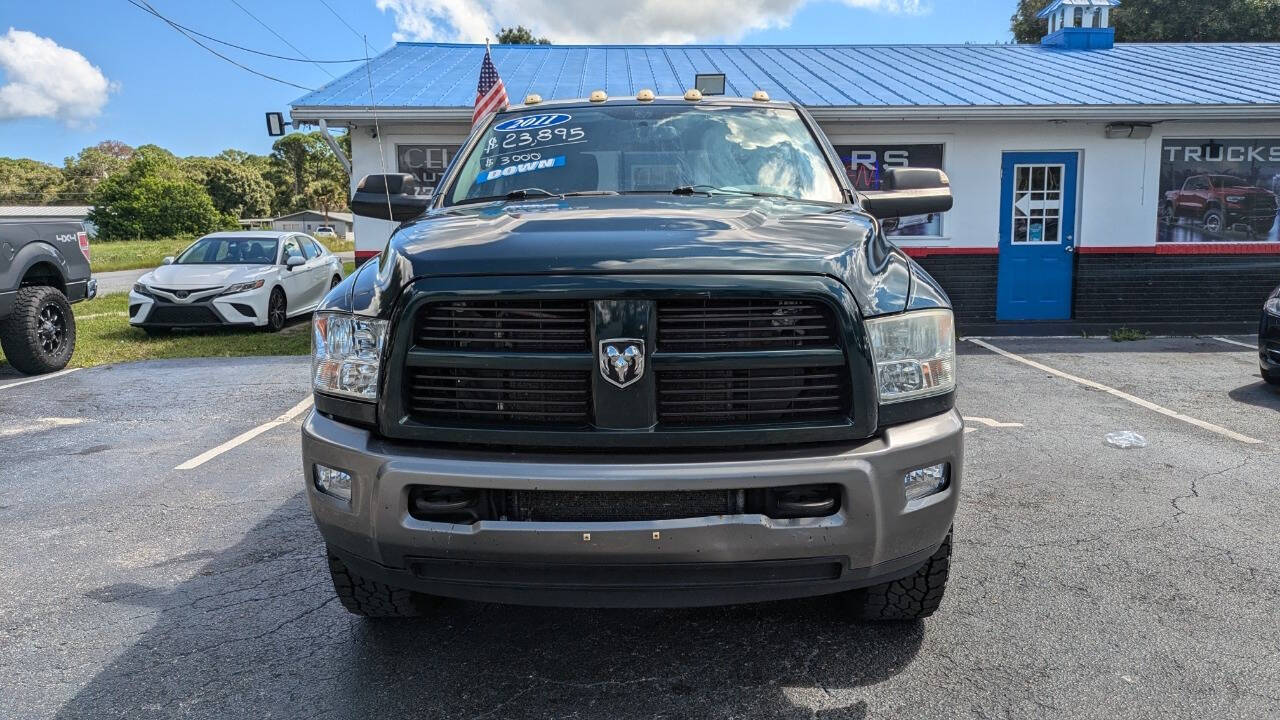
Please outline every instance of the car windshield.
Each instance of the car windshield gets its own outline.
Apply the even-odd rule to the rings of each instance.
[[[231,237],[206,237],[197,241],[176,258],[175,264],[256,264],[269,265],[275,263],[277,248],[277,240],[265,238]]]
[[[500,116],[481,136],[466,159],[445,200],[446,205],[502,198],[514,192],[526,197],[598,192],[669,192],[677,188],[699,192],[758,193],[834,203],[842,202],[841,188],[821,148],[797,112],[792,109],[703,103],[695,105],[612,105],[530,110]]]

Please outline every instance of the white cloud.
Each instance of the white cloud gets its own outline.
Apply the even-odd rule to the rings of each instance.
[[[795,13],[809,0],[377,0],[377,7],[396,16],[395,40],[481,42],[494,36],[498,28],[523,25],[557,43],[684,43],[713,40],[735,41],[752,31],[788,26]],[[915,15],[929,12],[929,0],[842,0],[846,5],[871,11]]]
[[[0,119],[28,117],[54,117],[70,125],[80,125],[100,114],[114,87],[100,70],[79,53],[33,33],[10,28],[0,39]]]

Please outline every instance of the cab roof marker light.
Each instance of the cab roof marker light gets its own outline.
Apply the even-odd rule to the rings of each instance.
[[[593,90],[589,97],[589,102],[603,102],[607,100],[608,96],[606,92],[602,90]]]
[[[694,102],[701,101],[703,98],[703,94],[697,89],[688,89],[682,98],[687,101]]]
[[[646,88],[639,91],[636,96],[636,100],[643,102],[653,101],[655,97],[654,91]]]
[[[752,96],[752,100],[758,102],[766,102],[770,101],[770,97],[766,91],[762,90],[755,90]]]
[[[526,96],[524,100],[524,105],[534,105],[542,103],[543,101],[542,97],[538,94],[532,93]]]

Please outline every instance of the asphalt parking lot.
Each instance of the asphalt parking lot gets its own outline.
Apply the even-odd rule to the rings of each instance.
[[[481,718],[1268,717],[1280,716],[1280,535],[1276,534],[1280,392],[1260,382],[1251,337],[1154,339],[1120,344],[1102,339],[995,339],[962,343],[960,407],[968,422],[967,466],[948,597],[933,620],[903,625],[853,625],[831,599],[707,609],[634,611],[563,610],[451,602],[435,619],[376,623],[348,616],[332,596],[319,538],[302,495],[298,436],[308,372],[306,357],[165,361],[82,370],[33,382],[0,376],[0,718],[303,717]],[[1125,451],[1104,443],[1107,432],[1138,431],[1149,446]]]

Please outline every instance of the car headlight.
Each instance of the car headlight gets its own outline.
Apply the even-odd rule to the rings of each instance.
[[[231,285],[222,292],[221,295],[228,295],[247,291],[262,288],[265,283],[265,279],[258,279],[257,281],[245,282]]]
[[[313,323],[313,386],[315,390],[370,401],[377,399],[380,364],[387,328],[387,321],[333,313],[316,313]]]
[[[141,283],[135,283],[132,287],[132,291],[138,294],[150,297],[151,295],[149,288]]]
[[[869,319],[866,323],[876,368],[876,380],[881,403],[895,403],[917,398],[944,394],[955,389],[955,345],[953,313],[945,308],[910,312],[895,316]]]
[[[1264,308],[1266,312],[1274,316],[1280,317],[1280,295],[1269,298],[1264,305]]]

